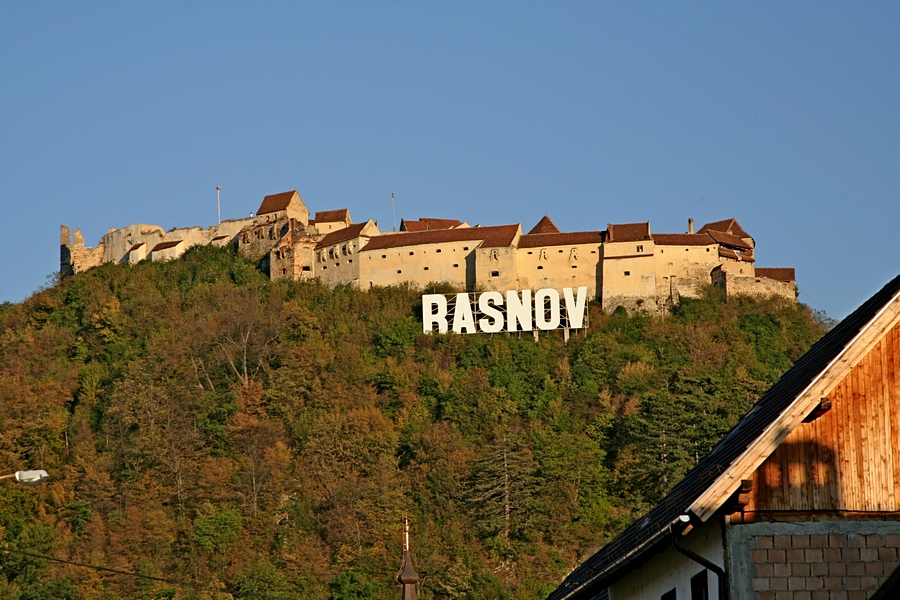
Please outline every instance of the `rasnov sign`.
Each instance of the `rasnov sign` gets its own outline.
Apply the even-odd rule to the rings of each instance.
[[[533,299],[531,290],[499,292],[493,291],[476,294],[461,293],[453,294],[423,294],[423,331],[428,334],[436,328],[442,334],[451,330],[456,333],[530,332],[534,330],[579,329],[584,327],[587,292],[587,287],[579,287],[575,295],[572,288],[563,288],[561,302],[560,293],[554,289],[541,289],[534,292]]]

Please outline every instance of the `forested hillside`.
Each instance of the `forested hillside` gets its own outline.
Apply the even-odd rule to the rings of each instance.
[[[287,281],[272,282],[228,249],[200,247],[167,264],[105,265],[54,284],[21,304],[0,304],[0,472],[44,467],[53,480],[33,489],[0,481],[0,545],[15,552],[0,552],[0,600],[152,598],[397,599],[403,515],[410,517],[413,554],[424,599],[541,599],[580,561],[659,499],[824,331],[824,324],[800,304],[719,297],[712,289],[701,300],[685,300],[667,319],[601,313],[592,305],[589,330],[564,343],[560,335],[422,335],[419,322],[420,292],[399,287],[363,291]],[[144,579],[36,558],[22,552],[194,584]]]

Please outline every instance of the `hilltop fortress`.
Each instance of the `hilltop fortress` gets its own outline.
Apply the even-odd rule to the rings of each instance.
[[[598,299],[606,312],[623,305],[627,310],[663,314],[680,296],[695,297],[702,286],[713,284],[728,294],[774,295],[796,299],[794,268],[756,268],[753,238],[733,219],[707,223],[695,231],[693,220],[689,218],[687,233],[651,233],[650,222],[610,224],[602,231],[561,232],[547,215],[525,234],[520,224],[474,227],[458,220],[422,218],[415,221],[401,220],[400,232],[381,232],[375,222],[353,223],[347,209],[317,212],[313,218],[296,190],[265,196],[255,216],[223,222],[209,228],[178,228],[165,232],[156,225],[138,224],[108,231],[96,247],[85,247],[80,230],[61,226],[61,275],[66,276],[108,262],[133,264],[142,260],[163,261],[178,257],[193,245],[236,245],[241,256],[257,261],[272,279],[319,279],[329,285],[347,284],[363,288],[408,283],[421,288],[432,282],[445,282],[460,290],[515,290],[587,287],[589,298]]]

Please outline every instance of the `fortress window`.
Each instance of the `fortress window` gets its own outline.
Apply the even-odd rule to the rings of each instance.
[[[282,271],[282,275],[285,275],[287,271],[287,270],[283,268],[281,271]]]
[[[353,261],[354,260],[350,259],[349,258],[348,263],[352,263]]]
[[[327,266],[323,265],[322,268],[323,270],[327,270]]]
[[[630,271],[624,271],[624,276],[630,276]]]
[[[491,277],[498,277],[500,273],[498,272],[500,271],[491,271]]]
[[[303,266],[302,269],[302,271],[307,272],[311,271],[311,267],[309,266]]]

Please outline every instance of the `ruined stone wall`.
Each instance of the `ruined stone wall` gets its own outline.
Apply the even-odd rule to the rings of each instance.
[[[724,290],[727,296],[745,295],[762,296],[775,296],[784,298],[793,301],[797,299],[797,288],[795,282],[787,282],[761,277],[734,276],[723,271],[718,270],[713,273],[713,284]]]

